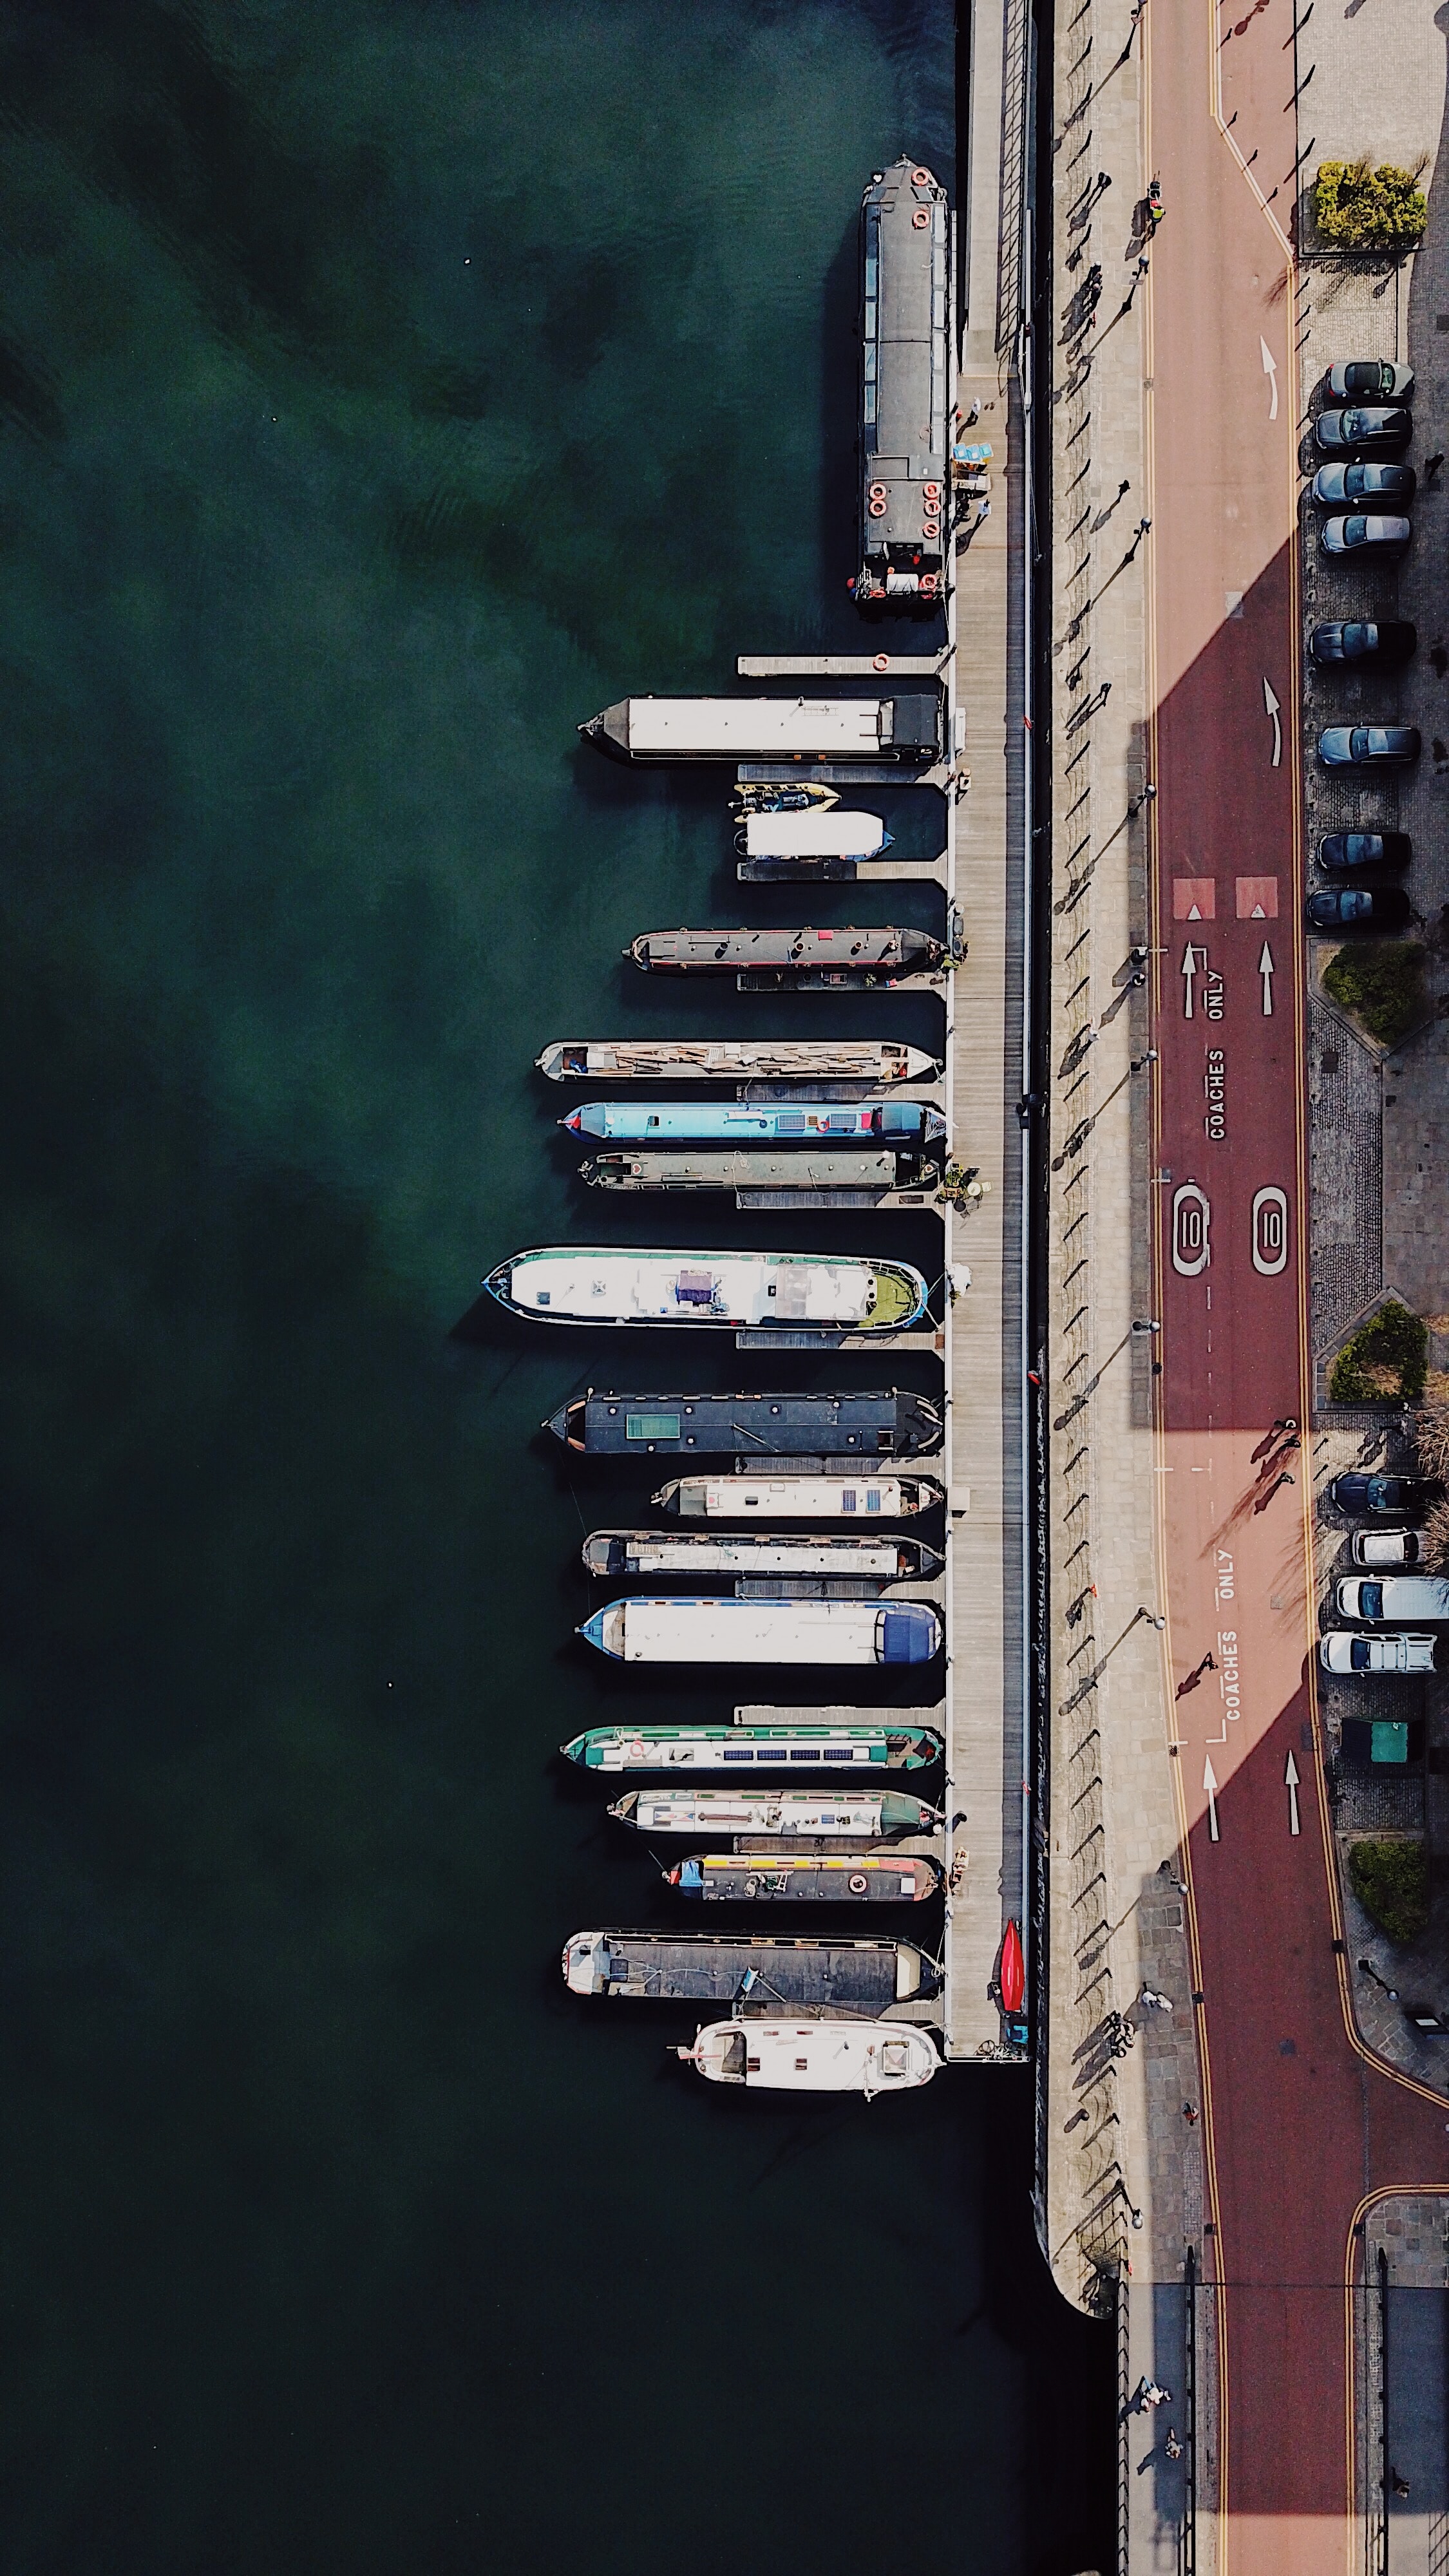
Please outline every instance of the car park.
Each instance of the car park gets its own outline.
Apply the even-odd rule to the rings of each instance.
[[[1421,739],[1417,728],[1397,726],[1327,727],[1318,737],[1318,756],[1327,767],[1373,767],[1411,763],[1420,757]]]
[[[1449,1622],[1449,1579],[1415,1573],[1378,1575],[1360,1574],[1339,1578],[1333,1590],[1338,1616],[1371,1625],[1408,1622],[1420,1624]]]
[[[1384,665],[1406,662],[1416,650],[1417,636],[1413,624],[1402,621],[1319,622],[1311,631],[1308,648],[1310,659],[1321,667],[1377,662]]]
[[[1326,835],[1320,838],[1317,854],[1319,867],[1329,874],[1345,874],[1368,868],[1405,869],[1412,861],[1413,845],[1410,835],[1395,831],[1380,832],[1345,832]]]
[[[1319,1663],[1329,1673],[1353,1677],[1406,1676],[1432,1672],[1435,1668],[1435,1639],[1427,1634],[1380,1632],[1366,1635],[1345,1629],[1332,1632],[1320,1638]]]
[[[1354,514],[1331,517],[1323,523],[1320,534],[1324,550],[1332,554],[1400,552],[1410,543],[1413,523],[1399,515]]]
[[[1424,1511],[1437,1496],[1439,1488],[1429,1481],[1417,1477],[1347,1470],[1331,1480],[1327,1488],[1328,1501],[1347,1518],[1360,1519],[1406,1518]]]
[[[1406,364],[1379,359],[1339,362],[1329,369],[1326,380],[1327,389],[1331,397],[1340,402],[1359,400],[1406,400],[1413,391],[1415,370]]]
[[[1376,1569],[1417,1566],[1423,1562],[1423,1543],[1419,1533],[1411,1529],[1384,1530],[1362,1529],[1352,1533],[1349,1548],[1350,1561],[1357,1567]]]
[[[1400,463],[1351,462],[1324,466],[1315,474],[1310,496],[1317,503],[1342,505],[1389,498],[1407,502],[1415,494],[1417,479],[1414,469]]]
[[[1350,458],[1362,451],[1387,453],[1404,448],[1412,438],[1413,424],[1411,412],[1395,406],[1370,406],[1325,410],[1314,424],[1314,439],[1320,453],[1325,456]]]
[[[1411,907],[1402,889],[1396,886],[1369,887],[1348,885],[1315,890],[1307,899],[1305,910],[1308,926],[1317,933],[1356,930],[1379,932],[1403,928],[1410,917]]]

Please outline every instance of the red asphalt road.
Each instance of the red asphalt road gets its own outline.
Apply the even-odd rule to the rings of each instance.
[[[1355,2484],[1347,2285],[1356,2275],[1356,2224],[1371,2197],[1398,2188],[1449,2187],[1448,2106],[1377,2065],[1352,2035],[1314,1711],[1310,1566],[1311,1444],[1278,1460],[1259,1447],[1276,1417],[1309,1418],[1298,656],[1294,280],[1285,233],[1294,190],[1292,0],[1259,0],[1238,19],[1199,0],[1152,0],[1143,20],[1148,166],[1161,173],[1165,205],[1147,284],[1151,654],[1157,1105],[1156,1270],[1159,1534],[1173,1692],[1210,1648],[1219,1668],[1173,1701],[1206,2081],[1204,2120],[1214,2222],[1204,2267],[1216,2281],[1224,2366],[1222,2462],[1227,2576],[1337,2576],[1354,2563]],[[1288,1756],[1299,1773],[1299,1834],[1292,1834]]]

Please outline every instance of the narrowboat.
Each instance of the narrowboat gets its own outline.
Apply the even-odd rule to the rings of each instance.
[[[692,2048],[679,2047],[676,2054],[710,2081],[763,2089],[821,2093],[859,2092],[867,2098],[920,2086],[932,2079],[941,2062],[930,2034],[916,2026],[900,2023],[819,2018],[801,2022],[734,2019],[701,2027]]]
[[[861,928],[687,928],[654,931],[637,936],[623,953],[644,972],[700,976],[762,972],[781,979],[783,985],[823,990],[822,978],[857,987],[866,980],[883,989],[913,976],[940,972],[947,954],[942,942],[923,931],[891,925]]]
[[[643,1597],[612,1601],[579,1626],[578,1634],[604,1655],[619,1662],[701,1665],[917,1666],[931,1661],[942,1651],[943,1631],[940,1615],[930,1603],[912,1601],[884,1606],[850,1600]]]
[[[813,1520],[865,1516],[894,1521],[944,1506],[946,1489],[939,1480],[930,1476],[853,1478],[812,1475],[784,1477],[737,1473],[715,1478],[694,1477],[675,1480],[662,1487],[650,1498],[654,1506],[685,1520],[721,1520],[798,1518]]]
[[[861,1147],[884,1144],[906,1148],[945,1144],[946,1122],[941,1110],[916,1100],[829,1102],[747,1102],[707,1099],[687,1101],[595,1101],[576,1108],[557,1122],[567,1131],[605,1143],[663,1145],[687,1142],[735,1146],[758,1145]]]
[[[748,2015],[785,2010],[872,2017],[941,1991],[941,1971],[917,1947],[904,1941],[616,1930],[578,1931],[565,1945],[561,1963],[566,1986],[575,1994],[637,1999],[715,2003]]]
[[[887,1840],[906,1834],[929,1834],[941,1825],[941,1812],[923,1800],[895,1790],[847,1790],[838,1786],[817,1791],[786,1789],[758,1792],[749,1789],[633,1790],[609,1806],[611,1816],[643,1834],[686,1834],[697,1838],[732,1834],[776,1836],[848,1836],[857,1841]]]
[[[895,1190],[925,1192],[940,1185],[940,1163],[913,1151],[886,1150],[863,1154],[814,1148],[803,1154],[742,1148],[731,1149],[634,1147],[600,1154],[581,1162],[578,1177],[585,1186],[632,1192],[659,1190],[731,1190],[745,1205],[744,1192],[848,1193],[845,1205],[872,1205]]]
[[[951,377],[949,223],[946,192],[928,168],[903,157],[887,171],[874,174],[863,195],[860,223],[862,339],[858,563],[853,585],[857,606],[927,608],[942,602],[951,563],[950,485],[947,436]]]
[[[928,1286],[921,1273],[906,1263],[841,1255],[756,1252],[711,1252],[566,1245],[528,1249],[499,1265],[482,1284],[510,1312],[560,1326],[791,1327],[809,1333],[898,1332],[916,1323],[927,1310]]]
[[[943,1069],[940,1060],[916,1047],[890,1041],[810,1040],[743,1041],[670,1039],[654,1040],[551,1042],[536,1059],[536,1069],[553,1081],[606,1078],[617,1081],[859,1082],[871,1085],[937,1081]]]
[[[582,1768],[615,1773],[738,1770],[739,1765],[797,1774],[806,1766],[917,1770],[935,1767],[943,1756],[943,1737],[937,1728],[895,1720],[886,1711],[878,1722],[838,1722],[823,1714],[817,1726],[805,1721],[691,1725],[648,1724],[603,1726],[586,1730],[560,1748],[563,1754]]]
[[[596,1531],[584,1540],[582,1562],[594,1577],[624,1579],[712,1576],[850,1578],[881,1585],[927,1579],[942,1571],[943,1558],[920,1541],[884,1535],[825,1536],[757,1531],[747,1533],[659,1532],[642,1529]]]
[[[581,735],[609,757],[627,762],[782,761],[884,764],[910,770],[929,765],[941,756],[942,702],[938,687],[896,696],[737,698],[637,697],[616,703],[577,727]]]
[[[544,1426],[576,1453],[592,1456],[730,1454],[753,1460],[768,1458],[839,1461],[837,1472],[848,1476],[857,1459],[913,1457],[934,1451],[942,1440],[942,1416],[938,1405],[911,1390],[893,1389],[848,1394],[787,1392],[696,1394],[618,1393],[591,1389],[556,1410]]]
[[[688,1856],[662,1872],[664,1882],[681,1895],[707,1902],[916,1903],[938,1894],[942,1875],[935,1861],[925,1856],[900,1854],[772,1851],[765,1849]]]

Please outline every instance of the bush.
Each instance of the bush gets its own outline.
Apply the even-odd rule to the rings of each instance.
[[[1449,1404],[1436,1389],[1416,1417],[1413,1433],[1417,1464],[1422,1474],[1436,1480],[1449,1481]]]
[[[1426,1565],[1432,1571],[1440,1574],[1449,1572],[1449,1500],[1441,1500],[1433,1504],[1427,1515],[1422,1534]]]
[[[1417,184],[1419,173],[1388,164],[1373,169],[1366,159],[1357,163],[1326,162],[1318,168],[1316,184],[1316,221],[1324,237],[1345,248],[1399,248],[1418,242],[1425,229],[1427,214],[1426,198]]]
[[[1428,1001],[1424,983],[1425,949],[1415,942],[1367,942],[1339,950],[1324,969],[1323,985],[1333,999],[1383,1045],[1393,1048],[1427,1013]]]
[[[1396,1300],[1390,1300],[1348,1341],[1335,1360],[1328,1380],[1331,1401],[1355,1404],[1397,1398],[1415,1403],[1423,1391],[1427,1365],[1428,1335],[1425,1323]]]
[[[1428,1872],[1425,1852],[1421,1844],[1401,1841],[1367,1840],[1354,1843],[1349,1852],[1349,1875],[1355,1894],[1374,1924],[1396,1943],[1407,1943],[1421,1934],[1428,1920]]]

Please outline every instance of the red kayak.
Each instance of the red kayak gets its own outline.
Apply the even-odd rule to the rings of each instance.
[[[1025,1985],[1024,1957],[1015,1918],[1008,1920],[1001,1951],[998,1976],[1001,2010],[1009,2016],[1019,2015],[1023,2004]]]

